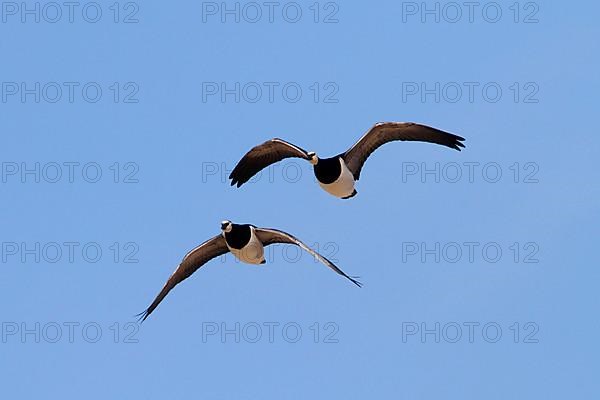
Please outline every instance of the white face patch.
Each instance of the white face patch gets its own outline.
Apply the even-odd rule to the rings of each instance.
[[[232,231],[232,225],[231,221],[226,220],[221,222],[221,227],[222,231],[227,233]]]

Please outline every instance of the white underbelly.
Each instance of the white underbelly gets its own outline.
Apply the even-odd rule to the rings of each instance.
[[[322,188],[329,193],[337,197],[342,198],[350,196],[354,192],[355,184],[353,175],[342,160],[340,159],[342,170],[340,177],[332,183],[328,184],[318,183]]]
[[[264,262],[264,248],[261,242],[257,238],[252,228],[251,238],[249,242],[246,246],[241,249],[236,249],[230,248],[231,253],[238,259],[245,263],[258,265]]]

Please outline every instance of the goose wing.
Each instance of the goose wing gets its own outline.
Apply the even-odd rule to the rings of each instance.
[[[138,315],[142,322],[146,319],[173,288],[178,284],[193,274],[199,268],[212,259],[228,252],[229,250],[222,235],[218,235],[198,246],[186,254],[179,265],[167,281],[163,288],[149,307],[143,312]]]
[[[340,275],[341,275],[348,279],[356,285],[360,287],[363,285],[353,277],[349,276],[329,260],[310,248],[300,240],[290,234],[279,230],[267,228],[255,228],[255,232],[259,240],[266,246],[277,243],[290,244],[298,246],[309,253],[316,258],[322,263]]]
[[[238,163],[230,175],[231,182],[231,186],[236,185],[236,183],[238,188],[249,180],[260,171],[270,165],[280,161],[286,158],[295,157],[301,158],[309,160],[310,158],[305,150],[295,145],[278,138],[274,138],[259,145],[251,149]]]
[[[376,124],[347,151],[341,155],[354,176],[355,180],[359,179],[361,170],[368,157],[378,148],[384,144],[393,141],[416,141],[433,143],[445,146],[459,151],[466,146],[462,143],[465,139],[459,136],[449,133],[427,126],[414,123],[388,122]]]

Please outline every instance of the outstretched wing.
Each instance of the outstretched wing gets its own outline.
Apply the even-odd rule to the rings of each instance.
[[[281,139],[275,138],[266,142],[251,149],[238,163],[232,172],[229,177],[232,186],[237,184],[237,187],[239,187],[248,181],[257,173],[266,167],[272,164],[280,161],[286,158],[295,157],[301,158],[309,160],[310,158],[305,150]]]
[[[287,233],[279,230],[266,228],[255,228],[255,233],[264,246],[276,243],[292,244],[298,246],[312,255],[325,265],[327,266],[340,275],[344,276],[358,286],[361,287],[361,283],[352,277],[349,276],[329,260],[310,248],[298,239]]]
[[[149,307],[143,312],[138,315],[142,322],[146,319],[173,288],[178,284],[193,274],[199,268],[212,259],[228,252],[229,250],[222,235],[219,235],[203,243],[187,253],[177,268],[170,277],[158,295]]]
[[[416,141],[433,143],[445,146],[459,151],[466,146],[462,143],[465,139],[459,136],[449,133],[424,125],[413,123],[387,122],[385,123],[379,123],[374,126],[347,151],[341,155],[354,176],[355,180],[359,179],[361,170],[367,158],[378,148],[384,144],[393,141]]]

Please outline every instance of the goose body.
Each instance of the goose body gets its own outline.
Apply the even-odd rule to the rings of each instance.
[[[316,178],[321,188],[332,195],[339,198],[346,199],[350,198],[357,194],[355,187],[355,181],[352,172],[350,171],[342,157],[335,157],[322,160],[318,159],[316,164],[313,167]]]
[[[264,256],[264,247],[262,243],[258,238],[256,234],[256,228],[251,225],[240,225],[232,224],[232,228],[229,232],[223,231],[223,235],[227,246],[229,250],[236,258],[245,263],[257,265],[266,263]]]

